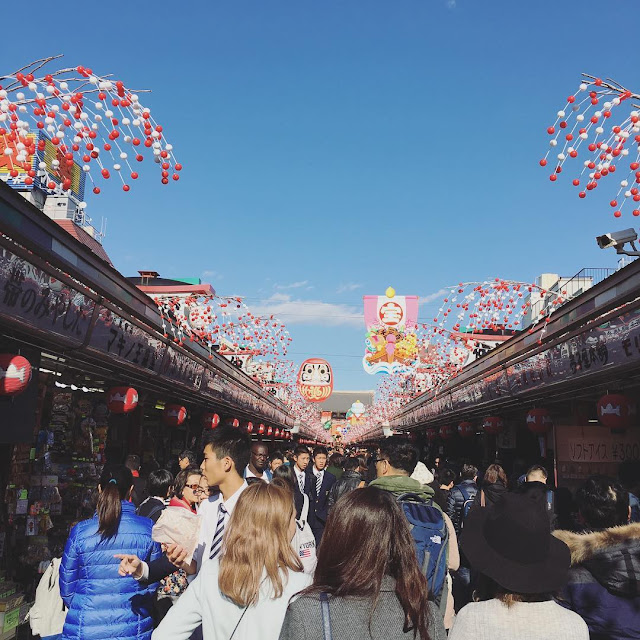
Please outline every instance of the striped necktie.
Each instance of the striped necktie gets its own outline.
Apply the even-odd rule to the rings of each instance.
[[[225,515],[227,514],[227,510],[221,501],[218,510],[218,518],[214,535],[211,546],[210,559],[213,559],[220,554],[222,547],[222,543],[225,525]]]
[[[323,473],[324,472],[320,471],[317,476],[316,483],[316,496],[319,496],[321,487],[322,485],[323,477]]]
[[[300,474],[299,473],[298,477],[300,489],[301,492],[304,493],[305,485],[305,477],[304,473]]]

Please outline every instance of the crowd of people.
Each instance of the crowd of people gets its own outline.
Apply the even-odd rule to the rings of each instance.
[[[466,639],[614,640],[640,637],[640,528],[636,491],[606,476],[590,477],[575,495],[571,529],[558,530],[558,499],[544,466],[536,465],[510,478],[498,462],[483,468],[444,460],[420,461],[418,449],[404,439],[388,438],[375,450],[329,451],[320,445],[311,451],[302,444],[282,454],[232,428],[220,427],[205,434],[200,457],[190,450],[180,454],[177,476],[162,468],[149,473],[144,491],[135,482],[135,458],[125,465],[106,467],[99,482],[96,516],[72,528],[60,566],[60,595],[68,611],[59,637],[63,640],[116,638],[124,640],[347,640],[413,638],[421,640]]]

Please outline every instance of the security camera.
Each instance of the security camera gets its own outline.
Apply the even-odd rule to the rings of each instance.
[[[632,256],[640,256],[640,252],[636,250],[635,242],[638,238],[636,231],[632,228],[624,230],[606,234],[596,237],[596,241],[600,249],[605,249],[614,247],[617,253]],[[623,247],[628,243],[632,246],[633,251],[629,251]]]

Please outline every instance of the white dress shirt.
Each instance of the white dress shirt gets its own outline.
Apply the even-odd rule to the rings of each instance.
[[[245,470],[245,478],[250,477],[258,478],[264,481],[264,482],[269,483],[270,481],[268,476],[266,472],[267,471],[263,472],[262,476],[258,476],[251,471],[249,467],[249,465],[248,464]]]
[[[227,512],[225,516],[225,530],[228,524],[229,519],[241,494],[249,485],[245,481],[234,494],[225,501],[222,500],[222,493],[209,497],[206,501],[202,502],[198,513],[202,520],[200,531],[199,541],[194,554],[197,564],[197,571],[199,572],[203,564],[208,561],[211,549],[211,545],[216,529],[218,518],[218,509],[221,501]]]

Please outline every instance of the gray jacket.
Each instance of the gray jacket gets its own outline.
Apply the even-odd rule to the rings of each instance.
[[[331,625],[333,640],[409,640],[414,638],[413,631],[403,633],[404,613],[395,593],[395,582],[392,577],[384,576],[379,599],[375,610],[371,616],[372,601],[367,598],[356,598],[330,597],[329,602]],[[320,600],[318,594],[302,596],[294,601],[288,607],[279,640],[324,640]],[[436,605],[430,602],[428,612],[430,620],[429,635],[431,640],[446,640],[442,617]]]

